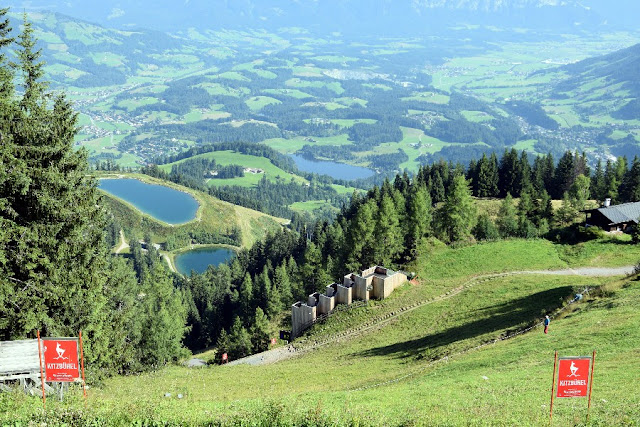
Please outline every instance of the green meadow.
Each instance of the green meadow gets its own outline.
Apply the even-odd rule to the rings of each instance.
[[[257,185],[264,176],[269,180],[274,182],[280,179],[288,181],[293,180],[300,183],[307,182],[304,178],[298,176],[287,172],[277,167],[267,158],[244,154],[232,151],[214,151],[216,152],[204,153],[190,158],[198,158],[215,159],[217,165],[239,165],[248,168],[262,169],[263,173],[257,173],[245,172],[245,177],[240,177],[224,179],[219,179],[213,178],[208,180],[208,185],[213,186],[218,186],[237,185],[245,187],[249,187]],[[177,162],[158,166],[159,168],[170,173],[172,165],[184,162],[186,160],[181,160]]]
[[[113,378],[90,387],[88,409],[84,409],[79,388],[68,393],[63,403],[49,398],[47,414],[42,414],[40,398],[17,394],[1,394],[5,417],[22,420],[88,423],[196,425],[515,425],[535,426],[548,424],[554,352],[562,356],[588,356],[596,350],[590,425],[634,425],[640,418],[636,397],[640,394],[638,346],[640,339],[640,283],[637,278],[593,277],[535,274],[536,270],[567,268],[563,246],[542,240],[512,240],[453,249],[434,241],[426,243],[413,267],[418,274],[417,282],[400,286],[389,298],[349,310],[341,310],[294,342],[297,356],[263,366],[212,366],[203,368],[169,367],[148,374]],[[555,399],[552,425],[585,425],[587,401],[583,399]],[[640,258],[640,250],[624,241],[603,240],[591,244],[616,245],[618,252],[630,251]],[[540,323],[546,312],[553,316],[549,334],[543,334]],[[575,293],[590,288],[581,301],[568,305]],[[570,263],[588,264],[596,261],[593,256],[582,259],[572,257]]]

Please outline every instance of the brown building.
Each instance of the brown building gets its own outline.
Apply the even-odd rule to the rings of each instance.
[[[623,231],[629,231],[630,227],[638,223],[638,219],[640,216],[640,202],[633,202],[610,206],[606,201],[604,207],[584,211],[586,215],[585,226],[597,226],[608,232]]]

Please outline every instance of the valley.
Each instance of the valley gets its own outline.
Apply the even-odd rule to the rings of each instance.
[[[43,13],[34,17],[53,87],[63,85],[81,114],[76,144],[88,148],[93,162],[112,162],[120,167],[137,167],[207,142],[241,141],[263,143],[282,153],[292,153],[372,168],[385,175],[406,169],[415,172],[420,165],[442,158],[465,163],[483,153],[498,152],[513,146],[537,154],[561,154],[565,149],[587,151],[591,159],[637,154],[631,147],[638,142],[640,122],[615,113],[635,96],[625,89],[628,79],[612,80],[605,75],[575,73],[578,61],[617,51],[639,43],[640,35],[632,32],[610,32],[566,34],[524,29],[508,36],[499,28],[454,28],[444,35],[409,39],[335,36],[324,38],[306,30],[258,31],[201,31],[197,29],[154,37],[151,32],[113,30],[85,23],[80,25],[71,18]]]
[[[640,267],[640,32],[631,18],[640,11],[635,1],[575,0],[461,0],[457,2],[397,0],[189,1],[176,5],[108,0],[98,3],[8,0],[0,15],[0,425],[388,426],[431,425],[636,425],[639,421]],[[50,368],[27,366],[9,350],[19,341],[38,350],[40,337],[79,337],[83,380],[47,389],[40,379]],[[555,356],[596,356],[588,414],[585,399],[556,399],[551,423],[549,387]]]

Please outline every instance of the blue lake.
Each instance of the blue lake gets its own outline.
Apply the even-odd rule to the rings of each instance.
[[[374,173],[373,170],[366,168],[330,161],[309,160],[299,155],[291,154],[291,156],[299,170],[306,172],[328,175],[335,179],[352,180],[371,177]]]
[[[145,183],[139,180],[126,178],[128,179],[100,179],[98,188],[107,192],[130,203],[143,212],[161,221],[171,224],[181,224],[192,220],[196,218],[196,213],[199,205],[195,198],[188,193],[176,190],[165,186]]]
[[[188,275],[190,274],[192,270],[198,273],[203,273],[207,269],[209,265],[213,265],[217,266],[233,258],[236,254],[233,250],[225,248],[199,248],[178,254],[175,259],[175,264],[176,268],[181,274]]]

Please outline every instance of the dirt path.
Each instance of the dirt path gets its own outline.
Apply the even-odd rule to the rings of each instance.
[[[120,246],[116,249],[115,253],[118,254],[122,251],[129,247],[129,246],[126,242],[124,234],[122,229],[121,229],[119,235],[120,233],[120,242],[121,242]]]
[[[485,282],[505,277],[519,275],[578,275],[588,277],[620,276],[634,274],[634,265],[614,268],[592,267],[571,268],[559,270],[542,270],[518,271],[483,275],[471,278],[460,286],[438,296],[414,303],[373,319],[366,323],[347,330],[320,341],[306,341],[296,342],[292,344],[229,362],[226,366],[231,366],[240,364],[259,365],[274,363],[296,356],[337,341],[351,339],[371,330],[381,328],[399,316],[424,306],[447,299],[459,294],[465,290]]]
[[[175,273],[177,272],[173,265],[169,256],[166,253],[162,255],[163,257],[166,261],[171,271]]]

